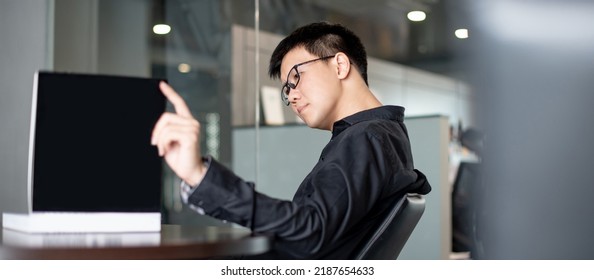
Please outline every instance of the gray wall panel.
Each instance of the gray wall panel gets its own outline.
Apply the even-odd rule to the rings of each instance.
[[[51,67],[51,57],[49,53],[51,42],[51,27],[49,14],[53,1],[15,0],[8,0],[0,2],[0,37],[2,41],[0,45],[0,96],[0,211],[26,211],[26,199],[27,165],[29,134],[29,126],[31,110],[31,94],[33,86],[33,73],[39,69],[46,69]]]

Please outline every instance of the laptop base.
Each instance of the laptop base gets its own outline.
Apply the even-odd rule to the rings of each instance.
[[[30,233],[104,233],[127,232],[159,232],[161,228],[161,213],[146,212],[113,212],[109,213],[103,212],[34,212],[30,213],[3,213],[2,220],[3,228]]]

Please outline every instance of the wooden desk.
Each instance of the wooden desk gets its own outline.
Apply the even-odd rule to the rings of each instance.
[[[95,234],[27,234],[4,229],[1,234],[0,259],[199,259],[218,258],[243,255],[254,255],[264,253],[270,250],[272,246],[272,237],[259,235],[252,236],[248,230],[242,228],[220,227],[208,227],[177,225],[162,225],[161,232],[153,233]]]

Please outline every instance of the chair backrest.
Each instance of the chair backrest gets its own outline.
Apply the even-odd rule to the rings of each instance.
[[[370,238],[367,239],[361,249],[354,259],[385,260],[395,260],[398,256],[420,219],[425,209],[425,200],[422,195],[414,194],[407,194],[401,198],[390,208],[386,212],[375,229],[371,233]]]

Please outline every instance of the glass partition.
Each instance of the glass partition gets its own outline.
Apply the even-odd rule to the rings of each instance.
[[[273,196],[288,199],[317,160],[319,153],[329,138],[329,132],[308,129],[280,100],[280,82],[272,80],[267,76],[268,60],[277,43],[297,27],[316,21],[329,21],[345,25],[361,37],[370,58],[370,87],[383,103],[407,106],[407,115],[448,114],[452,123],[472,123],[472,98],[456,67],[452,49],[453,32],[444,1],[382,0],[301,0],[289,1],[267,0],[244,1],[238,0],[106,0],[88,1],[56,0],[54,7],[54,70],[154,77],[166,79],[186,100],[193,114],[201,123],[201,149],[246,179],[256,181],[258,190]],[[179,180],[165,165],[163,208],[164,223],[216,223],[206,218],[195,214],[181,203],[179,196]],[[414,10],[425,11],[424,21],[413,21],[406,16]],[[290,142],[306,147],[298,150],[287,149],[286,144]],[[293,166],[289,170],[280,166]]]

